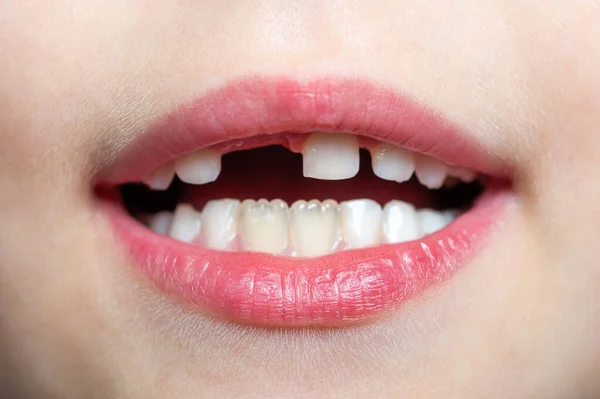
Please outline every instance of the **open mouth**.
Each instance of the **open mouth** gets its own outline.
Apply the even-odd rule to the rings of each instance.
[[[431,285],[446,280],[467,261],[502,215],[512,185],[500,165],[444,121],[394,93],[360,81],[317,81],[303,84],[282,79],[255,79],[234,83],[172,113],[140,141],[128,147],[99,180],[96,190],[120,240],[124,242],[133,260],[158,287],[216,317],[233,321],[272,326],[341,325],[365,321],[394,309]]]
[[[200,150],[165,165],[147,179],[149,185],[131,184],[121,186],[122,201],[130,214],[155,232],[200,247],[226,251],[254,251],[293,257],[315,257],[346,250],[413,241],[441,230],[462,214],[470,209],[484,187],[483,179],[472,170],[452,168],[430,157],[377,142],[371,149],[360,154],[358,136],[339,133],[313,133],[296,139],[304,140],[302,155],[293,153],[277,145],[230,153],[223,156],[211,149]]]

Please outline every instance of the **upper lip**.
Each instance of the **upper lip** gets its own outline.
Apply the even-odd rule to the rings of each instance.
[[[232,82],[223,88],[208,92],[197,100],[182,106],[151,124],[149,128],[117,153],[112,164],[101,171],[99,181],[113,185],[140,181],[163,163],[195,150],[253,136],[274,137],[279,133],[309,133],[315,131],[339,132],[358,134],[432,156],[450,165],[467,168],[490,176],[503,177],[509,176],[509,168],[501,159],[492,156],[486,146],[466,130],[457,126],[439,113],[398,94],[394,90],[358,79],[317,79],[301,82],[291,79],[255,77]]]

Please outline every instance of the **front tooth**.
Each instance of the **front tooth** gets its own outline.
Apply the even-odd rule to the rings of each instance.
[[[303,173],[305,177],[326,180],[339,180],[352,178],[358,173],[360,161],[358,140],[355,135],[345,134],[315,133],[309,136],[306,140],[303,147]]]
[[[417,212],[417,216],[420,224],[423,235],[428,235],[438,231],[447,226],[450,222],[448,215],[443,212],[439,212],[431,209],[422,209]]]
[[[438,189],[442,187],[446,178],[447,171],[446,170],[446,165],[437,159],[424,155],[417,156],[416,162],[415,173],[419,181],[425,186],[431,189]]]
[[[415,170],[415,155],[413,152],[397,147],[381,144],[371,150],[372,164],[373,171],[375,175],[382,179],[394,181],[401,183],[409,180],[412,176]]]
[[[418,222],[416,209],[411,204],[395,200],[386,204],[383,210],[383,219],[382,226],[384,238],[387,243],[398,243],[415,240],[421,237],[421,233]]]
[[[173,219],[173,213],[168,211],[162,211],[164,212],[159,212],[150,216],[148,223],[149,228],[156,233],[163,235],[168,235]]]
[[[300,200],[294,203],[290,210],[290,228],[291,242],[295,251],[298,256],[317,256],[324,255],[333,251],[340,239],[338,215],[338,205],[335,201],[327,200],[322,203],[316,200],[312,200],[308,202]]]
[[[376,202],[369,199],[360,199],[340,203],[340,215],[342,234],[344,241],[349,248],[361,248],[380,243],[380,235],[382,219],[382,207]]]
[[[185,183],[199,185],[215,181],[218,177],[221,171],[221,155],[212,149],[208,148],[185,155],[177,160],[175,163],[175,170],[180,179]]]
[[[288,212],[288,206],[283,200],[274,200],[270,202],[264,199],[258,201],[250,200],[246,200],[241,204],[240,213],[239,227],[243,245],[246,250],[280,254],[288,247],[288,224],[287,220]]]
[[[161,191],[167,190],[170,186],[174,178],[175,174],[174,164],[170,162],[161,166],[148,177],[143,181],[146,185],[152,189],[152,190]]]
[[[170,227],[169,236],[178,240],[190,243],[199,235],[201,228],[201,214],[194,209],[190,204],[179,204],[176,209],[173,220]]]
[[[238,230],[237,223],[239,206],[241,201],[233,199],[223,199],[221,200],[214,200],[207,202],[202,212],[202,228],[203,244],[209,248],[223,250],[228,248],[237,235]]]

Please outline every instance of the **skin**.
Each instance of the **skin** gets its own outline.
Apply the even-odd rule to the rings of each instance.
[[[129,0],[40,2],[7,0],[0,4],[0,236],[0,396],[14,398],[273,398],[588,398],[600,396],[600,248],[598,244],[600,152],[600,2],[592,0],[366,1],[167,1]],[[299,330],[264,330],[223,323],[184,308],[138,277],[99,211],[91,191],[93,176],[123,144],[142,132],[151,121],[217,83],[247,75],[271,73],[299,77],[333,74],[366,77],[420,100],[463,127],[515,170],[514,205],[485,249],[451,280],[375,323],[347,329]]]

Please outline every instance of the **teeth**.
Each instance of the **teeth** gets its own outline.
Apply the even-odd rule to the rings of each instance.
[[[239,224],[242,243],[245,250],[265,252],[276,254],[282,253],[288,247],[288,225],[287,218],[288,206],[284,201],[278,200],[269,201],[262,199],[258,201],[247,200],[242,203],[240,210],[240,219]]]
[[[218,177],[221,171],[221,155],[211,149],[204,149],[199,151],[186,155],[178,159],[175,164],[175,170],[180,179],[185,183],[199,185],[215,181]]]
[[[158,168],[153,174],[143,181],[147,186],[156,191],[162,191],[167,190],[170,186],[174,178],[175,174],[174,163],[167,163]]]
[[[163,211],[150,216],[148,223],[148,227],[157,234],[166,235],[168,234],[173,220],[173,212]]]
[[[415,173],[419,181],[425,186],[431,189],[438,189],[442,187],[446,178],[446,165],[437,159],[423,155],[419,155],[416,160],[416,164]]]
[[[384,144],[380,144],[371,150],[372,164],[373,171],[375,175],[382,179],[394,181],[401,183],[410,180],[415,170],[415,155],[413,152],[400,148]]]
[[[339,180],[352,178],[358,173],[360,164],[358,139],[355,135],[343,134],[313,133],[309,136],[305,142],[303,148],[303,173],[305,177],[326,180]]]
[[[380,243],[382,216],[382,207],[376,202],[369,199],[360,199],[351,201],[343,202],[340,205],[340,212],[342,235],[346,245],[350,248],[362,248]]]
[[[448,225],[450,224],[461,215],[461,212],[457,209],[453,209],[451,210],[447,210],[442,212],[442,213],[446,219],[446,225]]]
[[[473,182],[477,177],[477,173],[473,170],[457,167],[451,167],[436,159],[422,154],[416,154],[408,150],[382,143],[371,149],[372,165],[374,174],[382,179],[400,182],[409,181],[414,172],[421,184],[431,189],[438,189],[443,187],[447,177],[457,178],[468,183]],[[359,144],[357,136],[349,134],[313,133],[305,141],[303,147],[303,173],[305,177],[326,180],[340,180],[352,178],[358,173],[360,166]],[[199,185],[216,181],[221,171],[221,155],[211,148],[207,148],[185,155],[174,162],[163,165],[150,176],[145,179],[144,183],[154,190],[167,190],[176,173],[184,183]],[[455,186],[454,182],[448,182],[447,187]]]
[[[423,235],[428,235],[438,231],[442,229],[448,225],[454,218],[451,213],[444,212],[440,212],[430,209],[422,209],[417,212],[417,216],[420,224]]]
[[[338,206],[336,201],[328,200],[321,203],[315,199],[309,202],[303,201],[298,201],[294,203],[290,210],[290,223],[291,243],[298,256],[319,256],[332,252],[339,241],[340,237],[338,217]]]
[[[387,243],[398,243],[415,240],[421,237],[421,231],[419,227],[416,210],[413,205],[400,201],[391,201],[384,206],[383,213],[383,220],[382,225],[384,238]]]
[[[415,240],[439,231],[454,221],[461,213],[457,210],[438,211],[431,209],[416,210],[413,205],[400,201],[391,201],[382,209],[378,203],[369,199],[360,199],[342,202],[339,206],[333,199],[322,202],[316,200],[295,202],[290,209],[283,200],[247,200],[242,203],[236,199],[209,200],[201,213],[188,204],[180,204],[174,213],[166,211],[157,213],[148,217],[147,225],[153,231],[181,241],[203,245],[208,248],[220,250],[235,249],[240,245],[244,250],[309,257],[320,256],[342,249],[362,248],[383,243],[400,243]]]
[[[431,209],[416,210],[413,205],[400,201],[391,201],[383,208],[375,201],[368,199],[346,201],[339,204],[332,200],[321,202],[316,200],[295,202],[291,208],[282,200],[249,200],[222,199],[207,202],[201,214],[188,204],[180,204],[174,212],[160,212],[145,219],[149,228],[159,234],[167,234],[175,239],[219,250],[239,249],[295,256],[319,256],[346,248],[362,248],[383,243],[398,243],[415,240],[444,228],[458,216],[456,211],[439,212]],[[479,176],[472,170],[446,165],[437,159],[386,144],[380,143],[371,148],[372,168],[375,175],[382,179],[401,183],[410,180],[414,173],[420,183],[430,189],[455,186],[461,182],[472,182]],[[352,178],[358,173],[360,165],[358,136],[347,134],[313,133],[305,140],[302,151],[304,177],[326,180],[339,180]],[[184,183],[199,185],[216,181],[221,171],[221,154],[208,148],[187,155],[163,165],[145,179],[144,183],[154,190],[168,190],[176,174]]]
[[[178,240],[190,243],[199,235],[201,228],[201,214],[194,209],[190,204],[182,204],[177,206],[172,223],[170,228],[169,235],[171,237]]]
[[[449,168],[448,169],[448,175],[451,176],[455,177],[463,181],[463,182],[470,183],[476,180],[477,174],[474,170],[456,167],[451,167]]]
[[[238,211],[240,206],[240,201],[232,199],[217,200],[209,201],[205,206],[202,213],[202,232],[204,245],[209,248],[222,250],[227,249],[236,237],[238,229],[237,222]]]

